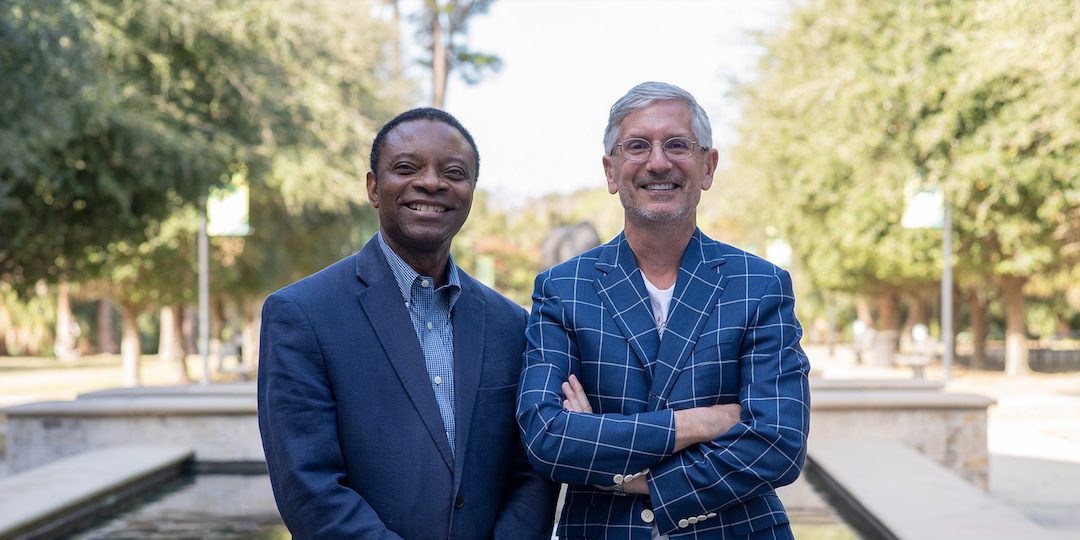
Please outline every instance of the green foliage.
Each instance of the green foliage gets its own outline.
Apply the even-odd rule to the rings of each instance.
[[[10,121],[0,127],[0,217],[0,274],[23,289],[41,277],[97,280],[125,299],[139,304],[189,302],[194,292],[196,200],[240,169],[250,183],[253,235],[245,239],[214,239],[214,284],[219,292],[241,297],[258,295],[314,270],[357,247],[374,221],[362,187],[373,130],[402,107],[402,99],[383,88],[401,88],[384,67],[393,30],[370,14],[371,4],[348,3],[134,0],[51,2],[12,0],[0,4],[0,38],[4,39],[0,93],[13,98],[2,102]]]
[[[905,192],[914,187],[942,187],[953,206],[960,280],[1064,271],[1077,263],[1080,216],[1080,149],[1077,144],[1080,122],[1080,6],[1066,2],[862,2],[851,0],[815,0],[796,10],[788,28],[767,40],[760,78],[744,88],[745,110],[740,143],[732,154],[733,167],[723,175],[751,190],[740,216],[762,228],[772,223],[791,242],[804,270],[816,285],[829,290],[869,292],[912,288],[936,280],[940,273],[940,231],[901,228]]]

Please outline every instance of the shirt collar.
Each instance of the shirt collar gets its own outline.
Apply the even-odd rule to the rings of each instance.
[[[431,276],[422,276],[398,255],[385,241],[380,231],[376,236],[383,253],[395,277],[404,301],[408,303],[411,298],[411,289],[416,280],[423,277],[432,278]],[[449,295],[448,307],[452,308],[460,294],[461,288],[457,267],[451,254],[448,260],[446,272],[447,276],[446,284],[436,291],[447,289]]]

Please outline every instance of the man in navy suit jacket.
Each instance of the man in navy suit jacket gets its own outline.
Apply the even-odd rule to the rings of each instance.
[[[524,345],[525,311],[457,268],[449,254],[451,241],[468,217],[479,166],[478,150],[470,134],[449,113],[429,108],[407,111],[384,125],[373,141],[367,195],[379,214],[380,230],[360,252],[270,295],[263,308],[258,385],[259,424],[272,485],[281,516],[295,538],[414,539],[550,538],[556,486],[533,473],[517,435],[514,407]]]
[[[612,241],[546,271],[536,278],[517,415],[530,459],[546,476],[570,484],[558,530],[560,538],[648,539],[791,539],[792,535],[785,510],[773,489],[797,479],[804,461],[809,422],[808,361],[800,346],[801,329],[795,317],[789,273],[740,249],[708,239],[696,226],[696,209],[702,190],[709,189],[718,159],[706,114],[687,91],[663,83],[642,83],[616,102],[609,117],[603,161],[610,193],[618,193],[624,209],[624,231]]]

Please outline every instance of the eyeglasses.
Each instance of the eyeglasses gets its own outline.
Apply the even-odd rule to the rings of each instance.
[[[642,138],[629,138],[616,145],[621,148],[622,156],[629,161],[646,161],[650,156],[655,143]],[[702,145],[685,137],[673,137],[660,144],[662,151],[668,159],[681,160],[689,158],[693,153],[696,146]]]

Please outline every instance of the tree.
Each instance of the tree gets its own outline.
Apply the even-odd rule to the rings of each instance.
[[[732,175],[742,184],[761,188],[743,215],[762,224],[775,224],[794,247],[804,270],[826,290],[861,292],[877,296],[885,319],[893,319],[893,295],[923,288],[940,274],[940,232],[902,229],[900,221],[905,194],[922,187],[941,188],[954,209],[960,283],[991,282],[1000,288],[1008,308],[1010,365],[1024,365],[1023,288],[1032,275],[1076,264],[1076,217],[1080,204],[1077,175],[1078,61],[1072,45],[1080,35],[1077,5],[1053,2],[1030,4],[950,2],[869,3],[843,0],[812,1],[794,13],[790,27],[767,40],[760,78],[743,89],[746,104],[741,141],[733,153]]]
[[[2,31],[19,45],[4,60],[4,68],[19,76],[0,81],[10,86],[24,111],[10,125],[0,126],[0,141],[24,141],[0,167],[0,273],[25,288],[42,278],[66,277],[86,282],[124,305],[131,333],[135,314],[152,305],[172,306],[193,300],[196,201],[210,185],[227,182],[240,173],[251,185],[255,234],[244,241],[218,240],[219,269],[246,267],[245,273],[221,271],[214,277],[222,296],[253,298],[317,268],[358,243],[355,228],[369,222],[362,180],[373,130],[402,106],[398,83],[386,67],[391,32],[364,4],[287,2],[263,3],[158,0],[150,2],[4,3]],[[61,114],[35,113],[34,85],[45,87]],[[81,138],[55,126],[66,123],[89,133]],[[71,59],[49,60],[59,48]],[[136,359],[125,363],[137,366],[138,349],[126,348]],[[100,99],[87,102],[77,91]],[[55,75],[47,69],[60,62]]]
[[[430,55],[421,60],[422,64],[431,70],[433,91],[432,106],[440,109],[444,107],[446,87],[450,72],[457,71],[468,84],[475,84],[489,72],[497,72],[501,67],[501,60],[497,55],[471,51],[464,42],[470,20],[474,15],[486,13],[494,0],[425,0],[423,9],[414,19],[418,25],[416,33],[417,40]]]

